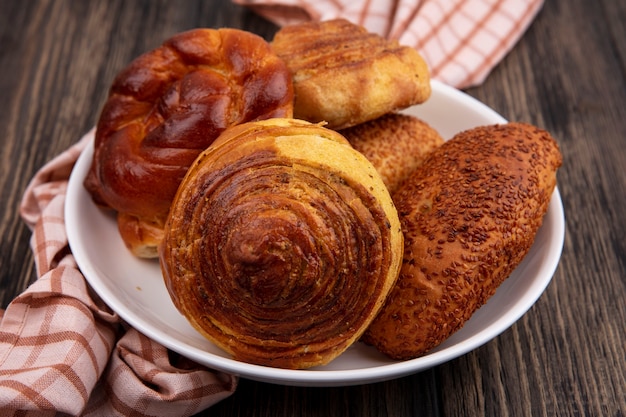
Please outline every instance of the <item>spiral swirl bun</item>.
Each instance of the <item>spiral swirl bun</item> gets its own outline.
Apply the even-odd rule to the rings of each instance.
[[[397,213],[387,190],[373,166],[338,133],[307,122],[291,119],[273,119],[243,124],[229,129],[193,163],[179,189],[170,211],[160,252],[160,259],[166,285],[175,305],[199,332],[239,360],[274,367],[300,369],[328,363],[358,339],[379,310],[397,277],[402,256],[403,240]]]
[[[273,53],[265,40],[251,33],[235,29],[197,29],[175,35],[159,47],[138,57],[115,78],[97,125],[93,163],[84,185],[99,205],[112,208],[119,213],[120,231],[127,245],[138,256],[156,256],[156,245],[174,195],[190,164],[225,129],[239,123],[276,117],[291,117],[293,110],[293,89],[289,72],[282,60]],[[142,235],[155,237],[150,243],[141,242]]]

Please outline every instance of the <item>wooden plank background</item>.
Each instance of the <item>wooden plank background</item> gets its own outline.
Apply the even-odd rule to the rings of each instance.
[[[510,120],[527,121],[548,129],[558,140],[565,160],[558,177],[567,222],[563,255],[554,279],[534,307],[506,332],[485,345],[457,359],[423,372],[391,381],[343,388],[314,388],[288,387],[242,380],[235,394],[205,412],[212,416],[456,416],[467,415],[514,416],[626,416],[626,173],[626,2],[610,0],[548,0],[529,31],[481,86],[466,90]],[[0,149],[0,309],[35,279],[33,261],[29,246],[30,232],[18,216],[19,201],[29,180],[42,165],[72,144],[94,125],[114,75],[137,55],[154,47],[176,32],[196,27],[240,27],[270,38],[277,28],[245,9],[222,0],[153,1],[1,0],[0,5]]]

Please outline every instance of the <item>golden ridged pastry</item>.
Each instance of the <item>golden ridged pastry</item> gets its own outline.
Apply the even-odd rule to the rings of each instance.
[[[556,170],[563,163],[557,144],[547,132],[526,124],[511,123],[481,127],[463,132],[433,151],[425,161],[393,196],[400,216],[405,239],[404,258],[400,276],[385,305],[362,339],[394,359],[410,359],[422,355],[438,345],[463,326],[473,313],[493,295],[498,287],[518,265],[530,249],[545,214],[556,183]]]
[[[179,189],[169,215],[160,252],[160,260],[166,285],[176,307],[200,333],[240,361],[276,367],[299,369],[328,363],[358,339],[379,310],[396,280],[402,258],[403,240],[396,211],[385,185],[373,166],[338,133],[310,123],[293,119],[273,119],[265,121],[248,123],[228,129],[193,163]]]
[[[432,150],[441,145],[444,141],[438,132],[419,118],[409,115],[397,113],[389,113],[378,118],[340,131],[357,151],[361,152],[375,167],[392,195],[400,185],[421,163]]]
[[[272,51],[264,39],[251,33],[234,29],[197,29],[175,35],[159,47],[140,56],[118,74],[112,85],[97,125],[92,166],[84,183],[96,203],[121,213],[118,219],[121,236],[128,247],[136,256],[157,257],[156,249],[170,205],[179,184],[193,160],[227,127],[248,121],[293,115],[293,90],[290,74],[284,63]]]
[[[273,49],[286,63],[292,73],[295,92],[294,117],[314,122],[326,121],[328,128],[343,129],[378,117],[384,114],[424,102],[431,94],[429,70],[425,61],[414,48],[400,45],[394,40],[388,40],[344,19],[337,19],[321,22],[310,22],[284,27],[277,32],[271,43]]]

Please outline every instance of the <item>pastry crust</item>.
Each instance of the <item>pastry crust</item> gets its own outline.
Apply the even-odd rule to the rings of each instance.
[[[141,237],[150,235],[158,239],[150,230],[141,230],[145,224],[151,229],[163,227],[173,197],[190,164],[226,128],[243,122],[278,117],[291,117],[293,113],[293,90],[290,74],[283,61],[275,55],[266,40],[249,32],[233,29],[197,29],[175,35],[159,47],[138,57],[115,78],[97,125],[93,162],[84,184],[96,203],[124,214],[118,219],[121,235],[128,247],[138,256],[156,254],[154,243]]]
[[[275,52],[285,61],[292,72],[295,92],[294,117],[314,122],[327,122],[330,129],[343,129],[378,117],[384,114],[424,102],[431,94],[429,70],[425,61],[415,49],[366,31],[363,27],[351,23],[343,18],[321,22],[310,22],[284,27],[277,32],[271,44]]]
[[[135,256],[142,258],[154,258],[158,257],[158,252],[157,248],[163,237],[163,223],[159,222],[151,222],[123,212],[117,213],[117,223],[119,232],[125,244]]]
[[[444,140],[437,131],[425,122],[414,116],[397,113],[389,113],[378,118],[340,131],[357,151],[361,152],[377,169],[390,192],[394,193],[405,179],[418,167],[430,152],[442,144]]]
[[[520,263],[530,248],[547,210],[556,182],[556,171],[563,161],[556,143],[547,132],[526,124],[511,123],[504,125],[485,126],[463,132],[436,149],[393,196],[398,209],[405,239],[403,264],[399,278],[383,309],[366,332],[363,340],[395,359],[411,359],[427,353],[463,326],[473,313],[493,295],[498,287]]]
[[[227,130],[214,144],[199,156],[180,186],[167,222],[160,257],[165,283],[175,305],[197,330],[238,360],[275,367],[298,369],[326,364],[341,353],[360,337],[379,310],[397,278],[402,256],[403,240],[397,213],[387,190],[373,166],[338,133],[307,122],[291,119],[273,119],[239,125]]]

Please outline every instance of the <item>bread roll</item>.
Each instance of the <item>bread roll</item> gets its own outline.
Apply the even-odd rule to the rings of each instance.
[[[426,62],[414,48],[400,45],[394,40],[388,40],[344,19],[338,19],[321,22],[310,22],[284,27],[277,32],[271,43],[273,49],[286,63],[292,72],[295,92],[294,117],[314,122],[328,122],[327,128],[342,129],[379,117],[384,114],[423,102],[431,95],[430,76]]]
[[[238,125],[227,130],[191,166],[176,195],[166,224],[160,259],[166,285],[176,307],[200,333],[240,361],[275,367],[299,369],[328,363],[358,339],[379,310],[397,277],[402,256],[403,240],[397,213],[384,183],[369,161],[351,147],[344,137],[320,126],[293,119],[272,119]]]
[[[400,185],[422,162],[429,153],[444,142],[439,133],[425,122],[414,116],[397,113],[389,113],[378,118],[340,131],[357,151],[361,152],[374,166],[381,175],[389,191],[393,194]]]
[[[159,47],[138,57],[115,78],[97,125],[93,162],[84,184],[98,204],[121,213],[118,220],[122,237],[129,248],[138,256],[157,257],[156,247],[173,197],[190,164],[226,128],[243,122],[278,117],[291,117],[293,113],[293,90],[290,74],[284,63],[271,50],[268,43],[257,35],[236,29],[197,29],[175,35]]]
[[[556,171],[563,161],[557,145],[547,132],[526,124],[511,123],[504,125],[484,126],[460,133],[434,151],[393,196],[399,213],[405,240],[403,263],[399,278],[384,307],[367,331],[363,340],[395,359],[411,359],[427,353],[463,326],[476,310],[487,301],[527,254],[541,225],[556,184]]]

